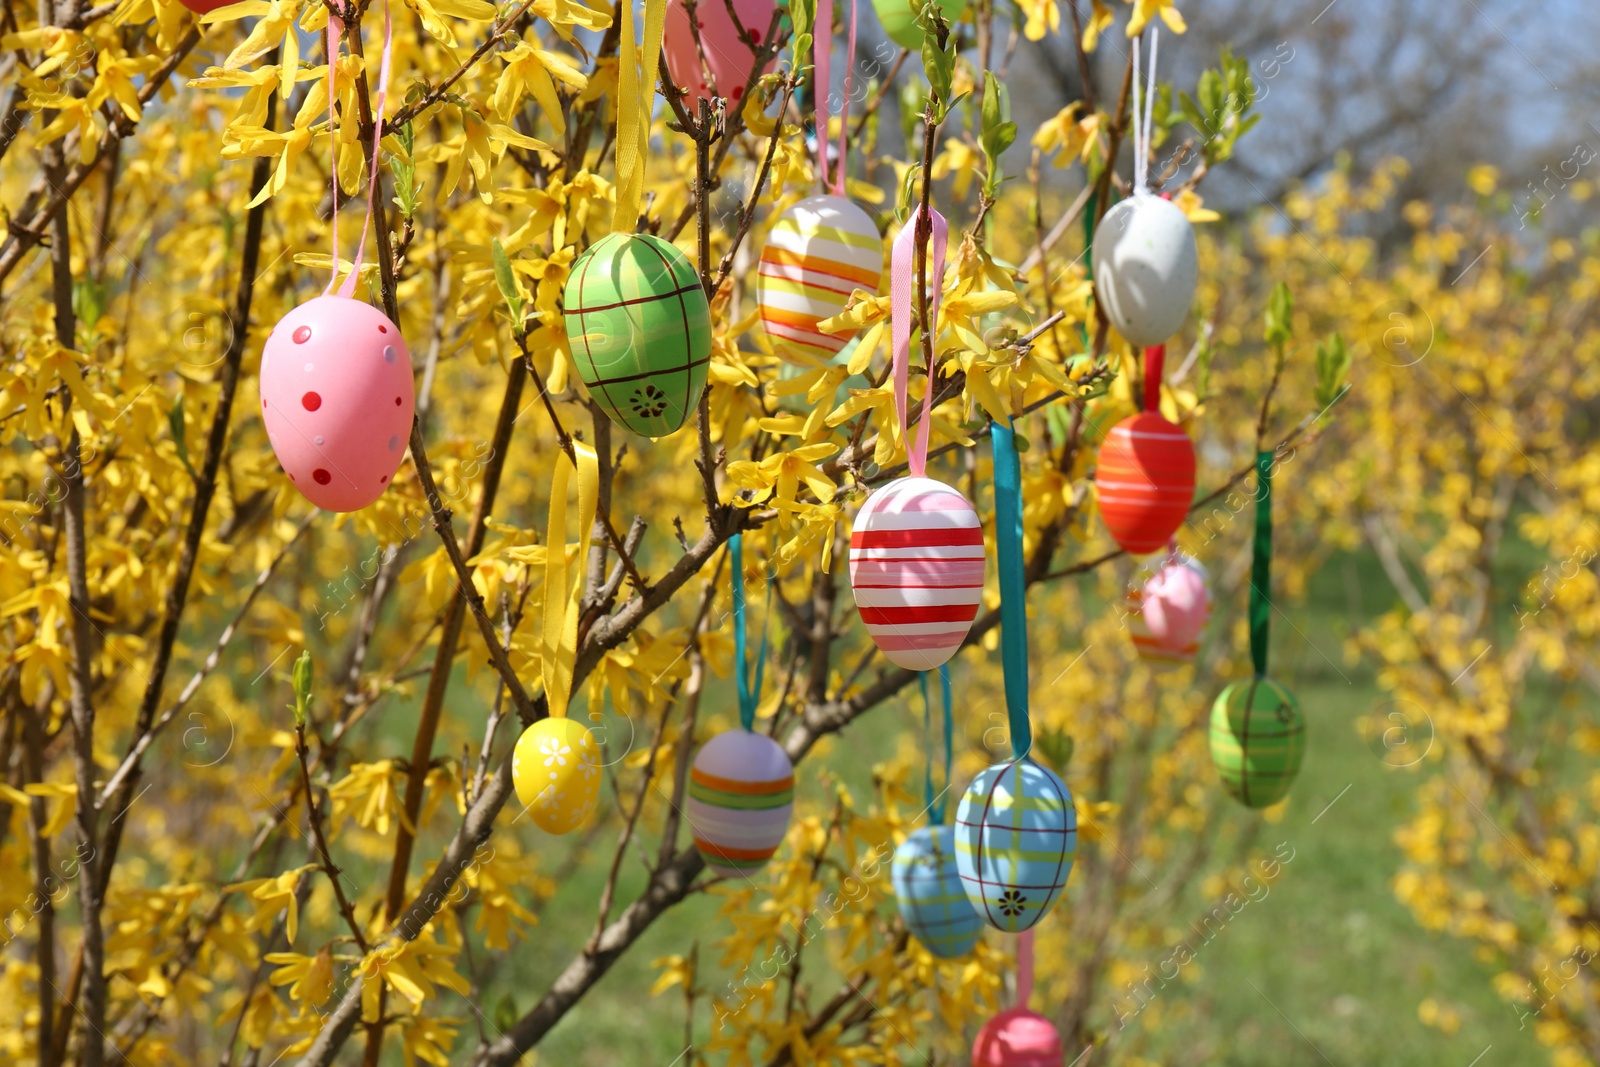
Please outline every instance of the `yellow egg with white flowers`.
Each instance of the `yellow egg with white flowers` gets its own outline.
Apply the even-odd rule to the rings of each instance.
[[[520,802],[537,826],[551,834],[565,834],[586,822],[596,807],[601,779],[600,746],[593,733],[581,723],[566,717],[551,717],[536,722],[525,730],[515,746],[512,769],[514,786]]]

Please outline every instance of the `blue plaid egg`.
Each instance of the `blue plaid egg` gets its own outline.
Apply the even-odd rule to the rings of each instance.
[[[897,848],[892,862],[891,879],[900,915],[909,932],[935,956],[946,959],[959,958],[971,951],[981,931],[983,921],[967,899],[957,869],[953,830],[943,825],[924,827],[915,831]]]
[[[1077,821],[1072,795],[1058,775],[1025,758],[988,768],[976,777],[961,800],[956,817],[956,861],[964,893],[978,914],[997,929],[1014,933],[1031,928],[1051,908],[1068,879],[1076,853]]]

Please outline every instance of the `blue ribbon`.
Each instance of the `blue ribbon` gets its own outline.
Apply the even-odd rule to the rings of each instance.
[[[931,741],[925,768],[925,804],[930,826],[944,825],[953,756],[952,692],[947,663],[939,666],[943,703],[944,780],[944,789],[935,795],[933,777],[933,755],[931,746],[932,714],[932,702],[928,691],[927,672],[918,672],[924,704],[924,736]]]
[[[767,657],[767,620],[770,616],[771,582],[767,586],[767,608],[764,612],[753,682],[750,675],[747,653],[746,599],[743,572],[742,549],[742,534],[734,534],[730,540],[736,661],[736,680],[741,727],[747,731],[752,731],[763,682],[765,661]]]
[[[1016,450],[1014,429],[1009,418],[1005,425],[992,422],[996,528],[1002,633],[1001,644],[1005,692],[1013,757],[1020,760],[1030,754],[1032,741],[1029,717],[1028,649],[1026,626],[1026,591],[1023,554],[1023,526],[1020,463]]]

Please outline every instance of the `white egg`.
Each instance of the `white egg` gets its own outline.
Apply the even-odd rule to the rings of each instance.
[[[1197,249],[1192,226],[1182,211],[1169,201],[1150,195],[1138,195],[1114,205],[1104,216],[1095,235],[1092,252],[1092,269],[1098,297],[1112,326],[1133,344],[1142,347],[1164,344],[1178,331],[1189,311],[1198,279]]]

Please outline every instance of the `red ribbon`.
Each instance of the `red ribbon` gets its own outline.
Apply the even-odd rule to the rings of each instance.
[[[902,228],[893,245],[891,259],[891,327],[895,410],[907,442],[908,465],[912,476],[923,477],[925,473],[931,417],[931,403],[935,387],[933,362],[927,368],[928,379],[915,442],[909,441],[908,405],[909,361],[917,218],[914,214],[912,221]],[[931,244],[927,275],[929,286],[929,321],[923,324],[924,331],[935,329],[945,267],[948,232],[946,220],[938,211],[928,208],[931,215]]]
[[[1146,348],[1144,353],[1145,361],[1143,389],[1144,398],[1143,409],[1148,412],[1160,413],[1160,391],[1164,365],[1165,345],[1157,345]]]

